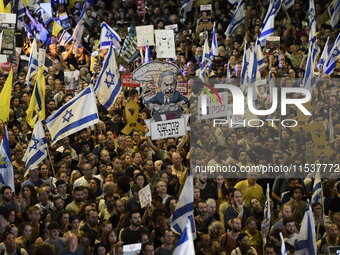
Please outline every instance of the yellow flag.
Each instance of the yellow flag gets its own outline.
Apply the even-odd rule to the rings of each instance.
[[[59,25],[55,20],[53,23],[52,35],[55,36],[57,36],[62,29],[63,29],[61,25]]]
[[[31,97],[29,106],[26,112],[27,114],[26,120],[29,125],[33,128],[37,117],[38,115],[40,120],[44,120],[45,118],[45,78],[43,74],[44,70],[44,66],[42,66],[37,73],[35,85]]]
[[[0,0],[0,13],[11,13],[11,5],[9,2],[5,7],[4,4],[4,0]]]
[[[9,118],[10,104],[11,94],[12,90],[13,74],[13,70],[11,69],[5,84],[0,94],[0,120],[4,121],[2,122],[7,122]]]

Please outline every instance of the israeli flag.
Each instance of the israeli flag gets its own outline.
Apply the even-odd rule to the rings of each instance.
[[[270,0],[270,5],[269,3],[268,11],[263,22],[261,29],[261,33],[259,37],[259,40],[261,44],[261,46],[264,46],[265,44],[266,38],[274,32],[274,25],[275,17],[278,13],[280,10],[282,4],[282,0]]]
[[[84,21],[86,12],[87,5],[87,1],[84,1],[82,10],[78,20],[78,22],[74,30],[72,35],[72,39],[74,40],[73,52],[75,53],[77,49],[79,44],[81,44],[82,37],[84,29],[85,29],[84,25]]]
[[[316,80],[314,70],[314,64],[319,51],[319,48],[317,47],[316,42],[314,43],[312,43],[310,47],[309,46],[307,61],[306,60],[306,65],[305,72],[303,80],[303,87],[309,89],[309,90],[313,88],[316,83]]]
[[[213,56],[218,56],[219,54],[218,50],[218,46],[215,27],[216,24],[214,23],[212,34],[212,41],[211,46],[210,57],[213,58]]]
[[[150,51],[148,41],[147,39],[145,49],[145,54],[143,64],[149,63],[150,61]]]
[[[333,1],[329,7],[328,6],[328,11],[330,16],[330,20],[331,26],[335,29],[339,29],[340,27],[340,21],[339,23],[340,14],[339,16],[340,10],[340,0],[333,0]]]
[[[183,188],[180,195],[176,208],[172,216],[171,222],[170,225],[171,229],[178,234],[183,234],[187,225],[188,220],[190,221],[191,225],[191,231],[194,235],[196,238],[196,234],[194,218],[194,212],[193,185],[193,176],[191,173],[187,178]]]
[[[103,22],[102,24],[101,22],[101,28],[100,45],[100,49],[105,49],[110,48],[110,45],[113,44],[114,48],[120,49],[121,48],[120,41],[121,43],[121,39],[117,32],[114,31],[107,23]]]
[[[242,66],[240,78],[241,78],[241,82],[243,85],[246,79],[246,76],[248,67],[251,54],[251,49],[249,48],[249,44],[246,42],[245,41],[244,54],[243,52]]]
[[[314,182],[312,192],[312,196],[311,203],[317,202],[321,203],[322,201],[322,184],[321,180],[320,173],[321,172],[317,171],[315,176],[314,178]]]
[[[338,34],[333,46],[328,55],[327,60],[326,60],[323,68],[323,72],[329,75],[331,75],[333,72],[338,60],[340,52],[340,34]]]
[[[287,9],[293,6],[295,1],[296,0],[285,0],[285,5]]]
[[[314,0],[309,0],[309,11],[308,9],[309,25],[310,29],[309,36],[309,43],[315,43],[316,41],[316,14],[315,9]]]
[[[238,1],[240,0],[228,0],[228,2],[236,7],[238,5]]]
[[[37,73],[39,67],[38,58],[37,44],[36,39],[34,39],[31,47],[31,51],[29,59],[28,67],[28,71],[26,77],[26,84],[29,84],[30,79]]]
[[[111,107],[115,101],[121,90],[122,86],[121,82],[114,52],[113,47],[110,47],[109,51],[104,61],[104,63],[97,80],[94,90],[100,103],[107,109]]]
[[[183,2],[182,6],[180,10],[180,13],[182,13],[184,19],[186,19],[186,13],[191,11],[192,9],[193,4],[194,0],[183,0]]]
[[[310,205],[308,205],[308,208],[305,213],[302,221],[298,238],[297,242],[295,247],[296,247],[295,255],[313,255],[317,254],[316,237],[315,226],[313,214]]]
[[[28,171],[27,170],[31,167],[37,167],[41,161],[42,162],[47,156],[47,142],[45,136],[45,134],[41,120],[38,117],[37,120],[34,126],[33,132],[31,140],[28,145],[25,155],[24,156],[22,160],[26,162],[25,171],[25,175]]]
[[[206,34],[206,36],[203,48],[203,53],[202,60],[200,68],[199,78],[201,79],[204,84],[205,80],[205,77],[206,71],[208,68],[208,66],[211,66],[210,61],[211,63],[210,55],[210,51],[208,43],[208,37]]]
[[[322,69],[325,62],[328,58],[330,50],[329,37],[328,37],[324,48],[322,54],[320,58],[317,66],[320,71],[321,67]]]
[[[257,79],[261,78],[261,74],[260,74],[259,70],[263,65],[264,63],[262,51],[259,44],[259,43],[258,39],[253,47],[250,55],[249,64],[247,71],[247,80],[248,84],[255,84]]]
[[[72,40],[72,38],[71,34],[70,34],[65,30],[63,30],[63,31],[59,38],[58,42],[61,46],[65,46],[66,44]]]
[[[98,108],[97,110],[95,95],[94,97],[92,86],[89,86],[86,88],[55,112],[46,120],[46,124],[51,134],[52,141],[52,145],[61,139],[79,131],[87,127],[98,123],[99,121]]]
[[[278,233],[280,234],[281,244],[281,250],[280,248],[281,255],[287,255],[287,252],[284,240],[282,233],[283,232]]]
[[[8,185],[6,186],[10,186],[13,192],[15,191],[14,181],[13,166],[11,160],[10,150],[8,138],[8,134],[7,127],[5,127],[5,132],[4,132],[0,146],[0,184],[3,186]]]
[[[188,220],[184,230],[174,251],[173,250],[173,255],[195,255],[195,251],[191,229],[192,229],[191,222]]]
[[[230,36],[237,27],[244,22],[245,18],[245,10],[244,12],[245,3],[242,1],[244,0],[240,0],[237,5],[235,12],[234,12],[230,22],[228,26],[225,34],[227,37]]]

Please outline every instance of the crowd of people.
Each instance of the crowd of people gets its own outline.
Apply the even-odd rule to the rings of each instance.
[[[32,94],[33,84],[26,84],[27,64],[21,63],[14,79],[10,108],[9,121],[1,124],[1,137],[7,125],[14,174],[15,190],[4,184],[0,190],[0,254],[77,254],[123,254],[123,245],[142,243],[140,254],[172,254],[180,236],[170,228],[170,222],[192,163],[200,160],[214,164],[241,166],[327,163],[340,164],[340,88],[336,79],[340,72],[339,60],[332,76],[322,74],[322,70],[315,70],[320,79],[313,88],[310,106],[312,116],[303,120],[295,109],[288,112],[289,118],[298,120],[300,126],[296,128],[275,127],[268,125],[264,127],[231,128],[223,126],[214,129],[209,121],[202,121],[194,116],[189,123],[197,130],[182,137],[152,141],[145,131],[134,130],[128,134],[121,133],[127,123],[125,115],[125,105],[133,99],[140,107],[138,122],[145,127],[144,120],[151,118],[150,110],[144,106],[140,89],[124,87],[109,111],[98,103],[100,122],[92,129],[88,127],[51,145],[51,134],[45,126],[45,134],[48,144],[48,157],[40,164],[25,171],[24,155],[28,147],[32,132],[26,120],[26,113]],[[253,44],[258,37],[269,1],[246,0],[246,19],[229,38],[224,35],[235,7],[226,0],[194,1],[194,6],[184,20],[181,11],[182,1],[145,1],[144,13],[140,13],[134,0],[116,1],[90,1],[87,5],[82,41],[76,52],[72,41],[62,46],[52,34],[53,22],[45,25],[33,8],[27,8],[35,24],[26,15],[23,21],[25,29],[30,28],[30,41],[41,32],[36,24],[44,25],[47,32],[46,41],[38,40],[38,47],[47,49],[46,96],[46,118],[52,114],[79,92],[97,79],[106,51],[99,51],[100,24],[104,21],[116,31],[124,41],[129,26],[152,25],[157,29],[176,24],[178,28],[175,32],[176,57],[172,59],[157,59],[155,47],[150,45],[151,60],[172,62],[179,67],[178,81],[188,81],[189,87],[187,112],[195,111],[203,85],[192,81],[198,76],[202,59],[205,31],[210,29],[215,21],[219,54],[213,58],[210,76],[212,83],[222,83],[229,71],[235,85],[241,74],[245,40]],[[280,254],[282,232],[288,254],[294,254],[303,217],[311,197],[315,173],[310,172],[298,177],[283,173],[275,178],[262,175],[233,178],[224,175],[210,176],[205,173],[197,173],[194,177],[194,218],[196,230],[195,248],[196,254],[237,255],[241,254],[276,255]],[[280,45],[273,54],[268,46],[264,48],[264,64],[260,71],[262,78],[280,78],[280,86],[299,87],[305,72],[308,49],[308,1],[296,0],[290,9],[283,8],[276,17],[274,35],[280,37]],[[328,247],[340,245],[340,189],[339,174],[335,171],[322,179],[323,195],[321,202],[311,204],[316,228],[317,254],[330,254]],[[314,0],[317,19],[317,42],[322,50],[328,38],[332,44],[339,32],[328,25],[327,8],[331,1]],[[51,1],[54,18],[66,11],[70,24],[70,35],[76,24],[82,9],[82,2]],[[265,193],[268,182],[270,187],[271,207],[270,228],[264,228]],[[143,209],[140,204],[139,191],[149,184],[152,192],[152,202]],[[143,58],[138,56],[128,65],[119,62],[120,73],[129,73],[142,64]],[[211,18],[200,23],[199,4],[212,4]],[[71,87],[63,72],[79,70],[79,75]],[[258,93],[258,104],[264,106],[270,101],[266,90],[265,97]],[[4,86],[7,76],[0,68],[0,89]],[[91,56],[97,56],[93,67],[91,67]],[[196,161],[190,162],[193,153]]]

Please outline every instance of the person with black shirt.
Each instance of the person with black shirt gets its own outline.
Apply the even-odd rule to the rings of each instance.
[[[149,230],[145,227],[141,225],[142,221],[141,220],[141,216],[139,211],[132,211],[130,214],[130,221],[131,225],[128,227],[122,230],[120,236],[120,241],[123,241],[125,246],[126,245],[140,242],[139,241],[139,239],[142,234],[148,234],[149,236]]]

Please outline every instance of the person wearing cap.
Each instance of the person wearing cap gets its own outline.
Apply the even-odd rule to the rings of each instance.
[[[36,166],[32,166],[26,171],[25,175],[27,174],[29,177],[29,179],[22,183],[21,186],[22,187],[24,187],[26,185],[33,185],[31,186],[36,187],[40,188],[40,186],[44,183],[48,183],[51,181],[49,180],[44,180],[40,178],[39,177],[39,168]]]
[[[39,201],[41,201],[37,204],[35,206],[39,208],[42,215],[45,215],[53,212],[53,208],[54,208],[53,204],[50,200],[49,198],[50,194],[50,189],[48,186],[44,186],[39,189],[38,193]]]
[[[48,225],[49,235],[48,239],[43,242],[52,246],[54,251],[54,254],[58,254],[59,252],[65,248],[65,241],[63,238],[59,237],[60,231],[60,226],[58,222],[54,221],[53,221]]]

